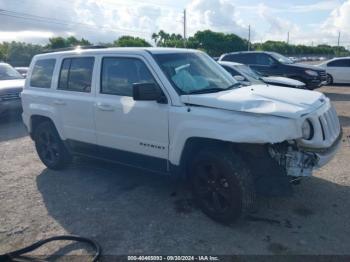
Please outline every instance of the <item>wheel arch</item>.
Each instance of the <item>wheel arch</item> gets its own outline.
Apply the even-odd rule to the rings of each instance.
[[[50,117],[42,115],[35,114],[30,117],[30,129],[29,133],[31,138],[33,139],[34,137],[33,138],[36,129],[39,125],[40,124],[44,122],[51,122],[58,132],[60,134],[54,122]]]
[[[266,153],[266,144],[251,143],[239,143],[209,138],[197,137],[191,137],[186,140],[185,144],[181,153],[179,165],[178,169],[181,171],[182,176],[186,177],[188,165],[193,155],[201,150],[205,148],[219,148],[223,150],[229,150],[234,151],[238,154],[245,160],[248,162],[251,162],[251,156],[260,156]]]
[[[329,85],[334,84],[334,78],[332,74],[328,72],[326,74],[328,79],[328,77],[330,77],[330,81],[326,83]]]

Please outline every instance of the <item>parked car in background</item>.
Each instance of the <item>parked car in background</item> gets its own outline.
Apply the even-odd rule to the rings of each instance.
[[[313,170],[326,164],[336,153],[341,141],[341,129],[336,111],[327,97],[319,92],[258,84],[244,87],[208,55],[197,50],[166,48],[106,48],[41,54],[33,57],[22,97],[23,111],[22,117],[42,162],[50,169],[64,169],[72,160],[72,155],[83,155],[138,167],[169,175],[182,175],[192,188],[195,201],[205,214],[218,221],[228,223],[249,213],[257,194],[281,195],[291,191],[291,181],[312,175]]]
[[[27,67],[15,67],[16,70],[25,78],[26,78],[27,74],[29,68]]]
[[[249,66],[242,64],[233,62],[219,61],[219,64],[225,68],[235,79],[245,85],[258,84],[264,83],[272,85],[295,88],[305,89],[305,84],[297,80],[292,79],[284,77],[274,76],[265,77],[261,75],[253,70]]]
[[[294,61],[294,63],[299,61],[299,59],[295,57],[288,57],[293,63]]]
[[[327,74],[327,84],[340,83],[350,84],[350,57],[342,57],[340,58],[334,58],[330,60],[320,64],[319,67],[326,70]]]
[[[325,70],[315,66],[304,64],[299,64],[295,63],[286,57],[280,54],[273,52],[265,52],[253,51],[251,52],[236,52],[224,54],[220,57],[219,61],[227,61],[236,62],[248,65],[253,69],[265,76],[282,76],[294,79],[305,83],[307,89],[311,90],[320,87],[325,84],[327,79]]]
[[[25,80],[21,74],[17,71],[10,65],[6,63],[0,63],[0,115],[10,112],[14,110],[20,110],[21,106],[20,93],[22,92],[25,82]]]

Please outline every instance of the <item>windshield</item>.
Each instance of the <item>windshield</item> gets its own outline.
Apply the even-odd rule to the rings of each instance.
[[[272,52],[274,53],[271,53],[272,56],[281,63],[286,64],[290,64],[294,63],[293,61],[286,57],[280,54],[276,53]]]
[[[233,67],[246,78],[247,78],[249,82],[254,83],[260,84],[264,81],[261,80],[261,76],[256,72],[252,70],[249,66],[245,65],[237,65]]]
[[[7,64],[0,64],[0,80],[6,80],[19,79],[23,79],[22,75],[17,71],[9,65]]]
[[[180,94],[203,93],[217,92],[230,89],[240,85],[231,75],[207,55],[203,53],[192,52],[194,53],[179,53],[157,54],[154,55],[155,59],[169,80]]]

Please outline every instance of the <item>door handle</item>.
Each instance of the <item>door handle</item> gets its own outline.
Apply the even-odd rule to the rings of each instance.
[[[65,105],[66,103],[62,100],[55,100],[52,102],[56,105]]]
[[[114,107],[112,105],[103,103],[97,103],[96,105],[99,110],[104,111],[114,111]]]

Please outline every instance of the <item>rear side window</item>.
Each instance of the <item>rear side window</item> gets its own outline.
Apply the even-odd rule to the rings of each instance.
[[[94,58],[92,57],[84,57],[80,58],[67,58],[63,60],[61,67],[58,86],[58,89],[65,90],[80,92],[90,92],[91,90],[92,72],[93,74]]]
[[[328,63],[327,66],[332,67],[350,67],[350,60],[346,59],[338,59],[340,60],[335,60]]]
[[[110,94],[122,96],[132,96],[133,84],[136,83],[156,83],[151,73],[145,64],[141,60],[134,58],[127,58],[107,57],[103,59],[102,63],[101,78],[101,93],[106,94]]]
[[[50,88],[54,69],[56,60],[54,59],[40,59],[42,60],[37,60],[34,66],[31,74],[30,85],[30,86],[34,87],[45,88]]]

